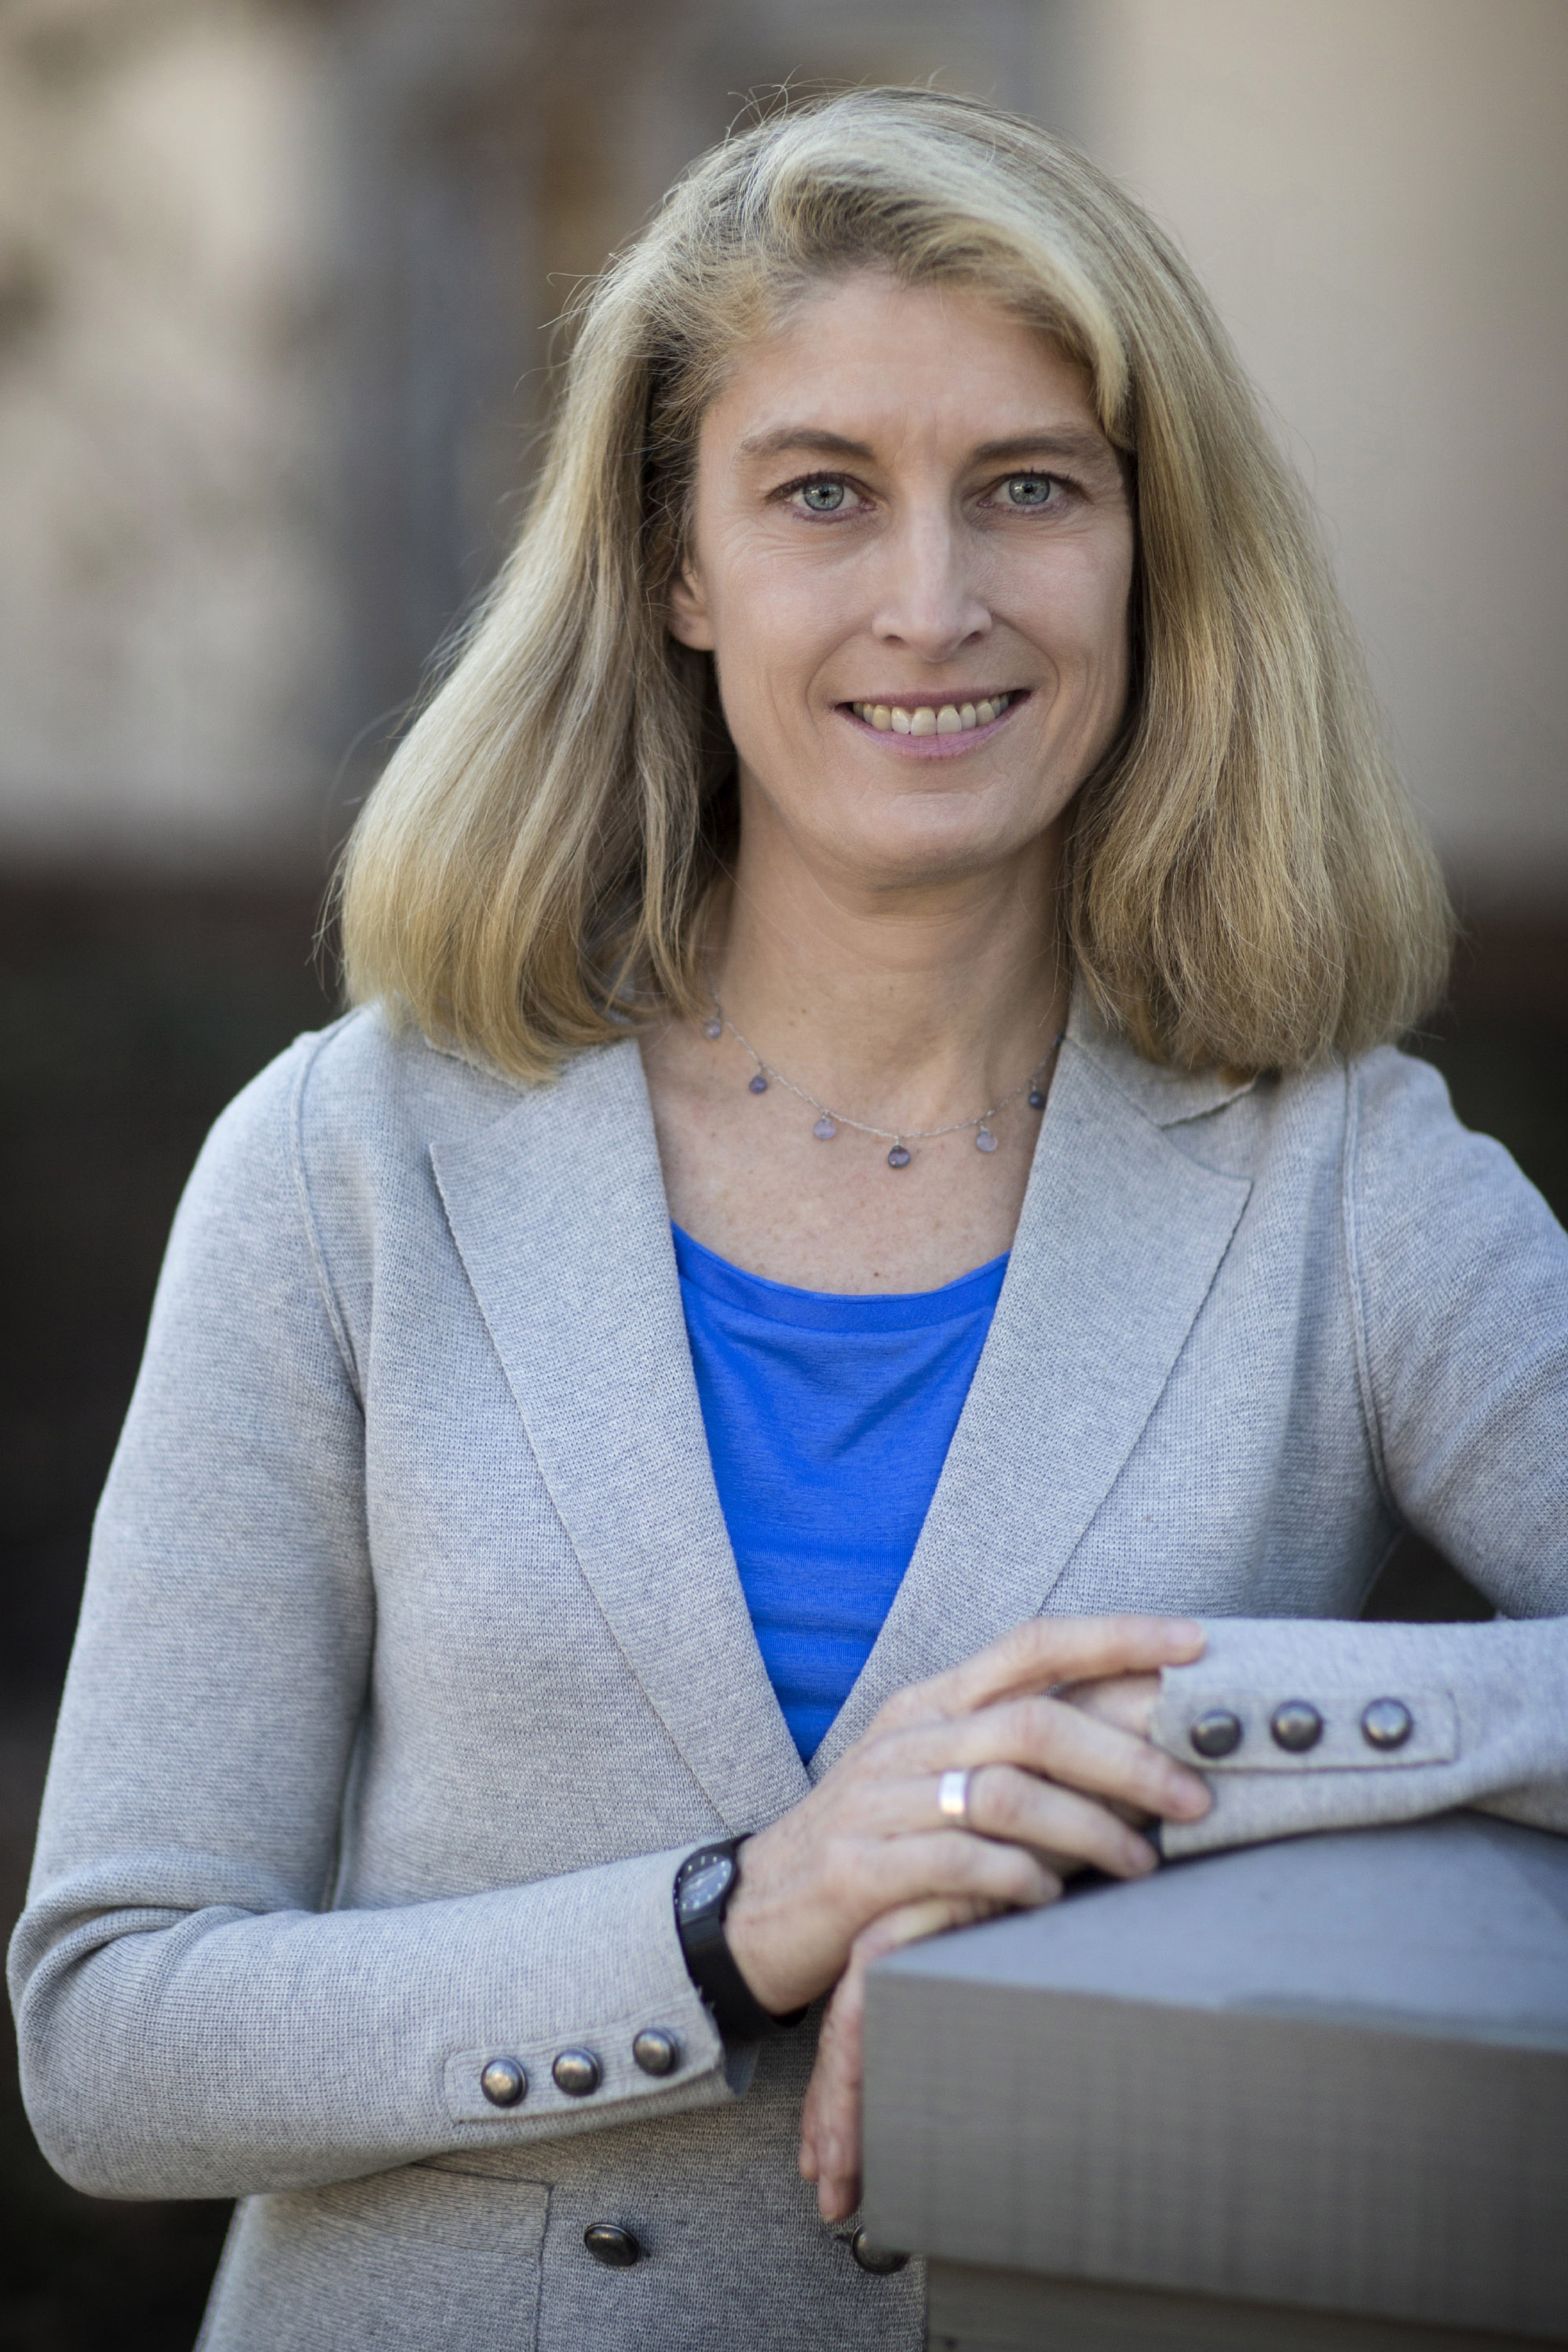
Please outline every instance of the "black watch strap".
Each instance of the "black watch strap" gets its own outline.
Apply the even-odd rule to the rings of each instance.
[[[801,2021],[805,2009],[777,2018],[758,2002],[738,1969],[726,1937],[723,1915],[738,1882],[737,1850],[743,1841],[733,1839],[708,1843],[689,1853],[676,1873],[674,1893],[675,1924],[689,1976],[708,2006],[726,2041],[750,2042],[777,2037]]]

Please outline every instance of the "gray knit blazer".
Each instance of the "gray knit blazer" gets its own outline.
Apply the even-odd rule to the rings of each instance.
[[[645,1087],[632,1043],[581,1055],[550,1088],[517,1089],[361,1014],[295,1045],[219,1120],[179,1212],[137,1391],[104,1499],[12,1976],[29,2112],[50,2160],[95,2195],[243,2198],[205,2328],[211,2352],[479,2352],[918,2346],[921,2274],[866,2275],[795,2176],[796,2123],[813,2035],[727,2051],[685,1974],[671,1914],[674,1865],[697,1841],[765,1825],[799,1799],[900,1685],[958,1661],[1030,1612],[1137,1608],[1212,1620],[1204,1661],[1166,1676],[1158,1736],[1182,1754],[1196,1714],[1223,1704],[1245,1727],[1204,1824],[1166,1836],[1167,1853],[1475,1803],[1568,1831],[1568,1240],[1500,1149],[1461,1129],[1432,1070],[1397,1054],[1250,1087],[1152,1069],[1075,1009],[995,1320],[912,1564],[862,1675],[809,1772],[794,1751],[753,1639],[704,1443]],[[1503,1612],[1497,1624],[1416,1628],[1350,1622],[1403,1525],[1437,1542]],[[1306,1755],[1276,1747],[1266,1721],[1283,1698],[1312,1700],[1328,1728]],[[634,2230],[647,2258],[618,2271],[589,2257],[583,2229],[604,2220]],[[1369,1746],[1362,1711],[1400,1698],[1415,1727],[1400,1748]],[[569,2097],[550,2072],[564,2047],[597,2053],[601,2087]],[[641,2073],[631,2043],[653,2024],[679,2039],[673,2075]],[[527,2071],[521,2102],[490,2105],[479,2078],[498,2055]]]

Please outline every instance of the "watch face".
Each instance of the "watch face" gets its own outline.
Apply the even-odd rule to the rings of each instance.
[[[708,1910],[721,1899],[732,1885],[736,1875],[736,1864],[731,1856],[719,1856],[700,1864],[682,1880],[678,1905],[683,1917],[693,1918]]]

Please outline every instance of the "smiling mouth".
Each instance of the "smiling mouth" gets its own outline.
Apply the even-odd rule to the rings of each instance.
[[[841,707],[877,732],[918,737],[956,736],[990,726],[1024,698],[1015,690],[970,700],[937,702],[924,700],[911,703],[854,701]]]

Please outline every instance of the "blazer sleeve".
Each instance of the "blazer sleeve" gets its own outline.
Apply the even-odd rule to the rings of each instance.
[[[1173,1855],[1306,1831],[1404,1820],[1467,1804],[1568,1834],[1568,1236],[1501,1147],[1459,1125],[1437,1071],[1389,1049],[1351,1067],[1343,1185],[1343,1255],[1365,1424],[1392,1512],[1437,1547],[1500,1610],[1498,1622],[1448,1626],[1228,1620],[1208,1625],[1206,1656],[1164,1676],[1155,1737],[1171,1752],[1197,1764],[1191,1734],[1203,1714],[1233,1716],[1242,1734],[1228,1756],[1202,1761],[1216,1801],[1202,1823],[1164,1830],[1164,1851]],[[1281,1705],[1306,1701],[1323,1726],[1309,1747],[1282,1748],[1271,1727]]]
[[[303,1040],[231,1107],[208,1140],[179,1212],[153,1312],[146,1356],[95,1528],[85,1601],[51,1764],[29,1902],[14,1937],[9,1966],[27,2110],[47,2156],[88,2193],[137,2198],[231,2195],[327,2183],[427,2157],[589,2129],[735,2096],[721,2040],[685,1971],[672,1914],[674,1853],[642,1856],[531,1885],[383,1909],[330,1910],[336,1835],[368,1690],[375,1614],[364,1511],[363,1420],[299,1188],[291,1108],[316,1041]],[[550,2062],[569,2043],[601,2053],[605,2081],[589,2101],[559,2091]],[[681,2064],[663,2080],[632,2063],[631,2038],[650,2024],[674,2032]],[[480,2075],[501,2057],[527,2075],[526,2095],[505,2109],[484,2097]]]

